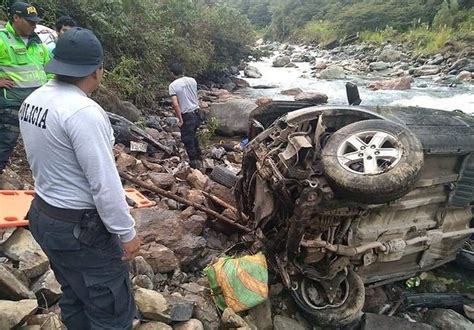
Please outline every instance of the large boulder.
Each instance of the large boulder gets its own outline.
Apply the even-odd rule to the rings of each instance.
[[[248,65],[244,70],[244,76],[248,78],[261,78],[262,76],[262,75],[258,69],[256,67]]]
[[[17,302],[9,301],[4,300],[0,301],[0,329],[11,329],[17,326],[22,324],[27,318],[35,313],[38,307],[37,299],[29,299],[25,300],[21,300]]]
[[[171,250],[179,262],[179,264],[184,270],[188,267],[192,267],[200,257],[201,253],[206,245],[205,239],[188,231],[187,227],[180,218],[180,212],[176,211],[166,210],[158,207],[152,208],[135,209],[130,212],[136,221],[136,227],[138,234],[144,242],[144,247],[141,254],[144,258],[152,267],[155,272],[165,272],[165,269],[171,271],[175,266],[175,262],[172,254],[167,249]],[[161,245],[145,245],[155,242]]]
[[[400,61],[402,54],[401,52],[397,50],[390,47],[386,47],[381,53],[378,58],[379,61],[386,62],[395,62]]]
[[[382,81],[377,81],[373,82],[368,85],[368,88],[374,90],[406,90],[411,88],[411,83],[413,79],[410,77],[401,77],[399,78]]]
[[[127,101],[123,101],[118,98],[115,94],[103,86],[100,86],[96,93],[95,93],[93,97],[106,111],[114,113],[123,117],[133,122],[138,120],[142,114],[140,110],[131,103]]]
[[[282,57],[278,57],[273,61],[272,66],[275,67],[284,67],[290,64],[291,60],[289,56],[280,56]]]
[[[346,75],[342,67],[335,65],[331,65],[319,73],[319,78],[331,80],[332,79],[345,79]]]
[[[23,272],[28,278],[33,278],[42,275],[49,267],[49,260],[29,231],[19,227],[13,234],[0,248],[6,256],[18,262],[19,262],[19,270]]]
[[[240,99],[236,100],[231,100],[225,103],[215,103],[210,106],[208,116],[216,118],[218,123],[217,133],[226,136],[245,135],[247,134],[249,115],[257,106],[253,101],[246,99]]]
[[[295,96],[295,101],[307,102],[313,105],[325,104],[328,100],[328,96],[325,94],[317,92],[303,92]]]

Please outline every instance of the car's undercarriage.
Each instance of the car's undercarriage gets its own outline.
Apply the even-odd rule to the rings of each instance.
[[[270,123],[268,113],[262,112],[252,118],[252,126],[260,129],[246,149],[243,164],[243,175],[237,196],[244,211],[249,214],[258,239],[258,247],[262,247],[297,303],[309,317],[321,324],[336,325],[346,324],[358,317],[364,302],[364,285],[377,285],[410,277],[421,271],[434,268],[452,260],[466,239],[474,230],[469,228],[472,212],[473,191],[474,187],[473,120],[462,114],[451,114],[427,109],[415,110],[423,119],[421,123],[411,118],[410,109],[365,109],[350,107],[313,107],[292,112],[276,121],[267,128],[262,122]],[[435,130],[457,130],[456,145],[450,145],[449,140],[439,144]],[[435,126],[431,121],[440,121]]]

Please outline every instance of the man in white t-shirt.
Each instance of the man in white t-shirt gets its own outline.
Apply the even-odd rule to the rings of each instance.
[[[56,74],[54,79],[32,93],[21,105],[19,113],[20,130],[35,183],[35,196],[28,214],[32,234],[49,258],[51,267],[63,291],[60,303],[62,319],[68,329],[131,329],[136,310],[130,287],[127,261],[132,259],[139,251],[140,241],[135,232],[133,219],[130,215],[124,192],[116,167],[112,149],[114,142],[112,127],[104,110],[90,98],[91,93],[99,87],[103,73],[103,50],[99,41],[90,30],[73,27],[58,39],[53,59],[47,64],[45,71]]]
[[[181,132],[181,139],[184,145],[190,161],[190,166],[198,169],[202,167],[202,154],[197,136],[197,131],[201,123],[199,111],[199,101],[197,91],[197,84],[195,79],[184,76],[183,66],[179,63],[173,63],[170,68],[171,71],[177,79],[172,82],[169,86],[169,93],[172,98],[172,102]]]

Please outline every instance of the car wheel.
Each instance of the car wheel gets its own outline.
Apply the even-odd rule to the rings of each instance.
[[[335,193],[352,200],[371,204],[384,203],[397,199],[407,193],[419,177],[423,162],[423,151],[421,143],[413,133],[403,126],[384,120],[376,120],[361,121],[350,124],[335,132],[328,140],[322,152],[322,164],[324,172]]]
[[[348,271],[346,278],[340,285],[338,296],[329,304],[323,297],[321,286],[317,282],[307,278],[303,278],[300,282],[298,289],[292,291],[292,296],[296,303],[302,310],[308,319],[316,325],[325,326],[337,327],[346,325],[352,322],[360,316],[365,300],[365,289],[362,279],[353,271]]]
[[[457,255],[456,260],[456,264],[466,269],[473,270],[474,270],[474,239],[470,239],[465,242],[462,248]]]

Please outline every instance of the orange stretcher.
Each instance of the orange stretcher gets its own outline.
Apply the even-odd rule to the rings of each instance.
[[[0,190],[0,228],[16,227],[28,225],[28,220],[25,219],[32,200],[35,194],[33,190]],[[125,192],[128,204],[133,206],[130,208],[141,208],[153,206],[157,203],[149,200],[138,191],[136,189],[126,188]]]

